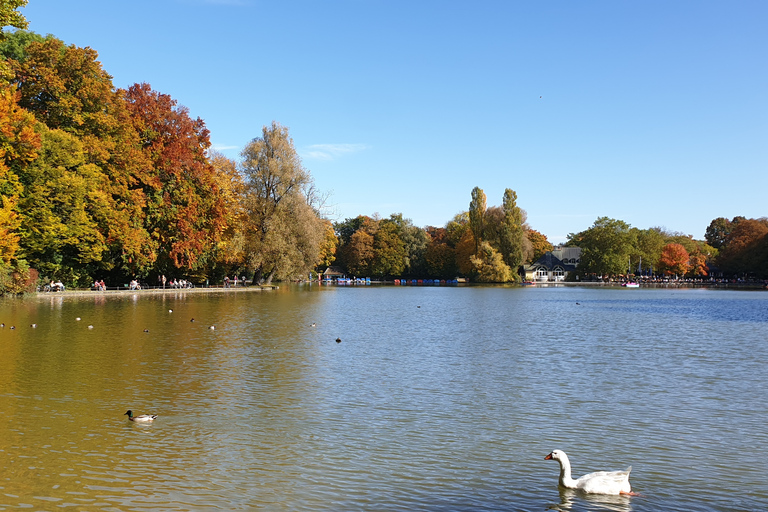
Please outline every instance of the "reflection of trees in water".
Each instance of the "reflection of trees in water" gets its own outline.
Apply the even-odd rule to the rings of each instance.
[[[632,512],[631,499],[629,496],[617,495],[610,495],[588,494],[576,490],[560,488],[560,503],[548,506],[548,510],[571,511],[599,511],[628,512]]]

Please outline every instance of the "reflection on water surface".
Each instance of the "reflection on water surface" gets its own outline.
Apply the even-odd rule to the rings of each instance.
[[[766,442],[765,412],[768,408],[765,333],[768,320],[768,295],[758,292],[682,290],[534,289],[492,287],[402,288],[382,286],[338,288],[303,286],[266,293],[174,293],[166,295],[8,301],[0,302],[0,322],[17,327],[0,329],[0,509],[164,510],[430,510],[755,510],[768,501],[767,462],[743,453]],[[590,497],[557,490],[557,469],[542,459],[555,447],[568,451],[576,474],[633,467],[632,484],[643,496],[635,498]],[[123,412],[159,414],[152,425],[131,424]]]

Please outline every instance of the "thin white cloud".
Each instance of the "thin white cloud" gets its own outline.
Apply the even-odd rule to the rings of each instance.
[[[212,144],[211,148],[217,151],[226,151],[236,149],[237,149],[241,146],[232,145],[214,144]]]
[[[369,146],[365,144],[317,144],[309,146],[302,152],[305,158],[319,160],[334,160],[348,154],[363,151],[369,148]]]

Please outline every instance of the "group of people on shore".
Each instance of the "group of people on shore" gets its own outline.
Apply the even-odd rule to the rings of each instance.
[[[245,276],[240,277],[239,279],[237,275],[235,275],[233,279],[234,280],[230,280],[229,276],[225,276],[224,280],[223,280],[225,289],[226,288],[230,288],[232,286],[237,287],[238,285],[238,278],[241,285],[244,286],[246,285],[246,280]]]

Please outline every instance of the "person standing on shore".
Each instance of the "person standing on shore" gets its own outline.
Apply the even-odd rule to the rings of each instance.
[[[162,281],[162,285],[163,289],[165,289],[166,281],[166,276],[164,275],[163,274],[161,279]]]

